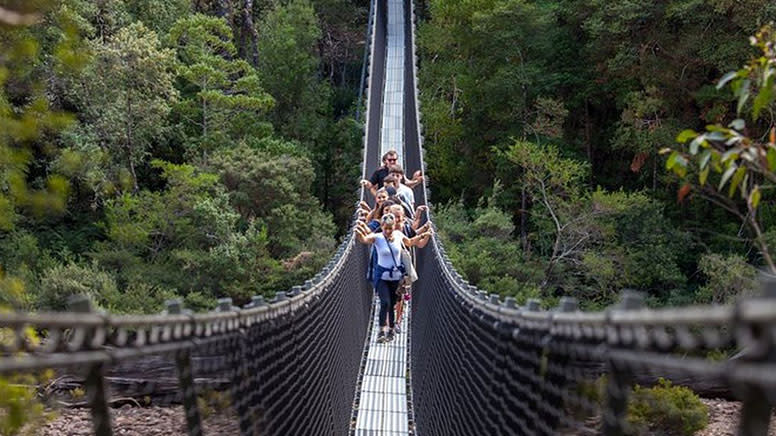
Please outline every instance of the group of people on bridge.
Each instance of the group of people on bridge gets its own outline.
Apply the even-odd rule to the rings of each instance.
[[[424,248],[434,233],[430,221],[423,223],[422,217],[427,208],[424,204],[415,208],[414,187],[423,181],[423,176],[419,170],[410,178],[405,177],[403,168],[397,164],[398,154],[396,150],[389,150],[382,157],[382,166],[375,171],[369,180],[361,180],[363,187],[373,195],[375,205],[373,209],[367,202],[362,201],[359,206],[359,217],[356,224],[355,233],[360,242],[371,245],[367,277],[374,287],[380,303],[379,321],[380,327],[377,337],[377,343],[391,342],[400,331],[399,327],[405,301],[409,301],[411,285],[417,278],[413,261],[413,247]]]

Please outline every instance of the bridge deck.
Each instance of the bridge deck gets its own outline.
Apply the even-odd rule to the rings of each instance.
[[[403,147],[404,87],[404,65],[405,41],[404,34],[405,30],[404,9],[403,0],[387,0],[387,19],[386,58],[384,90],[381,127],[381,155],[391,149],[397,150],[399,157],[398,163],[405,167],[405,159]]]
[[[375,300],[374,318],[366,364],[361,385],[360,402],[357,416],[355,436],[364,436],[389,435],[394,436],[409,435],[409,420],[407,396],[407,335],[409,308],[409,301],[405,306],[405,315],[401,321],[400,332],[392,342],[380,344],[375,341],[379,330],[378,313],[379,302]]]
[[[362,381],[356,420],[355,436],[376,435],[397,436],[410,434],[407,394],[407,336],[409,309],[409,301],[406,305],[400,327],[401,331],[392,342],[377,344],[379,302],[375,299],[374,316],[367,359]],[[404,130],[404,119],[405,13],[403,0],[387,0],[386,48],[385,59],[384,91],[381,112],[380,135],[380,156],[390,149],[395,149],[399,155],[399,163],[406,164],[403,140]]]

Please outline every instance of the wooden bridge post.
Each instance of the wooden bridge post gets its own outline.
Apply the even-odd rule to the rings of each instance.
[[[203,434],[202,430],[201,417],[197,401],[197,396],[194,383],[191,359],[191,353],[189,349],[184,349],[177,352],[175,358],[178,372],[180,388],[182,392],[182,399],[188,432],[190,436],[200,436]],[[171,315],[179,315],[184,314],[183,306],[181,300],[178,299],[166,301],[167,313]]]
[[[248,353],[247,336],[246,330],[242,327],[235,333],[236,337],[234,347],[236,348],[230,353],[231,359],[230,365],[232,372],[231,387],[232,401],[238,416],[240,432],[240,436],[246,436],[253,435],[253,421],[249,406],[249,401],[247,389],[250,384],[250,378],[256,376],[248,374],[246,362]],[[218,300],[218,312],[226,312],[239,311],[240,309],[234,306],[231,298],[222,298]]]
[[[607,385],[607,393],[605,407],[603,411],[603,435],[608,436],[621,436],[625,434],[624,424],[626,419],[628,404],[628,399],[633,381],[633,372],[621,363],[610,357],[608,360],[609,378]],[[622,291],[620,303],[616,309],[624,311],[638,310],[644,307],[643,297],[635,291],[626,289]]]
[[[105,362],[98,362],[89,366],[85,382],[85,386],[88,398],[88,402],[92,417],[92,422],[95,436],[112,436],[111,418],[108,401],[107,385],[104,376]],[[70,311],[78,313],[93,313],[94,311],[91,300],[87,296],[81,295],[77,295],[70,298],[68,304]],[[83,348],[90,348],[94,333],[90,327],[84,337]],[[79,327],[86,329],[88,327]]]
[[[767,388],[761,383],[745,383],[737,387],[743,401],[738,430],[738,436],[767,436],[773,408],[773,404],[769,400]],[[760,325],[743,320],[739,317],[736,321],[735,329],[742,342],[747,347],[739,360],[743,363],[752,362],[776,362],[776,348],[774,343],[776,332],[772,327]],[[769,274],[762,274],[760,280],[762,291],[762,298],[771,299],[776,298],[776,276]]]

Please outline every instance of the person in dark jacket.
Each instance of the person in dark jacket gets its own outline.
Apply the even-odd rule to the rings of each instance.
[[[389,175],[391,166],[398,163],[398,152],[395,150],[388,150],[382,157],[382,166],[377,169],[368,180],[362,180],[361,184],[375,196],[378,189],[383,187],[383,180]],[[420,171],[416,171],[413,175],[412,179],[405,179],[404,184],[411,188],[412,188],[423,181],[423,176]]]

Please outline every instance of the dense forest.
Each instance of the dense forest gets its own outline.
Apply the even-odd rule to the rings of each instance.
[[[589,309],[610,304],[623,287],[644,291],[651,305],[729,302],[738,295],[754,291],[758,269],[773,270],[772,253],[776,244],[776,209],[771,192],[774,164],[760,165],[742,150],[749,146],[776,160],[773,135],[765,145],[774,120],[773,87],[774,40],[772,30],[757,31],[776,18],[776,3],[765,0],[675,0],[647,1],[561,0],[556,1],[482,0],[459,2],[428,0],[420,3],[418,41],[420,60],[420,90],[432,200],[437,206],[436,221],[456,266],[470,281],[492,292],[524,298],[541,297],[549,305],[562,295],[577,296]]]
[[[69,294],[91,293],[102,308],[127,312],[159,310],[162,301],[178,295],[193,309],[212,307],[215,297],[230,296],[241,302],[254,294],[273,294],[307,278],[327,261],[336,239],[347,226],[360,169],[362,129],[354,119],[369,1],[325,0],[38,0],[5,2],[1,19],[0,97],[0,305],[36,310],[62,309]],[[743,154],[716,153],[711,144],[743,137],[765,142],[774,123],[773,96],[755,89],[773,89],[773,77],[751,85],[747,77],[759,67],[748,60],[773,58],[772,32],[757,30],[776,17],[776,3],[763,0],[703,0],[629,1],[426,0],[417,2],[421,100],[429,177],[436,222],[458,269],[473,283],[503,295],[544,298],[548,305],[561,295],[577,295],[588,308],[609,304],[622,287],[645,291],[653,305],[726,302],[755,288],[757,269],[773,269],[776,209],[767,177],[742,163]]]
[[[3,2],[0,17],[0,126],[0,305],[30,310],[60,310],[70,294],[89,293],[101,308],[119,312],[159,312],[165,299],[181,296],[192,310],[215,306],[215,298],[229,296],[239,304],[255,294],[273,295],[307,279],[329,259],[337,236],[346,227],[360,170],[362,131],[354,120],[369,7],[368,1],[324,0],[168,0],[40,0]]]

